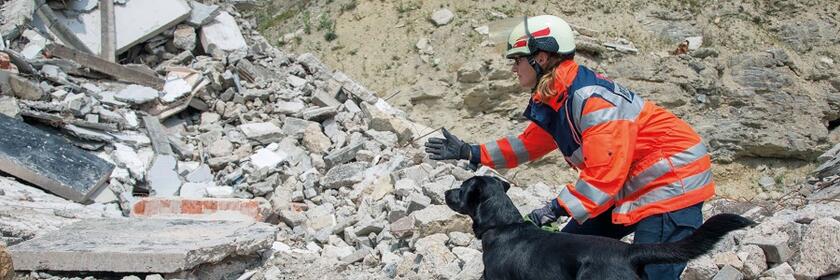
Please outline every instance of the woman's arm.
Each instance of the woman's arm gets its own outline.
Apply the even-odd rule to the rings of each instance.
[[[497,169],[513,168],[526,162],[538,159],[557,148],[556,144],[550,134],[532,122],[519,136],[502,138],[495,141],[479,145],[472,145],[471,150],[471,162],[475,164],[481,163],[483,165]]]

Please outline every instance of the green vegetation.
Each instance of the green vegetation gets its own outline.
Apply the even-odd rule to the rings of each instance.
[[[357,1],[355,0],[350,0],[348,3],[342,4],[340,9],[342,12],[347,11],[349,11],[355,9],[357,5]]]
[[[306,34],[310,34],[311,32],[310,18],[311,16],[309,11],[307,10],[308,11],[304,11],[302,17],[301,22],[302,20],[303,29]]]
[[[262,10],[256,13],[257,23],[257,27],[260,32],[263,32],[271,28],[281,24],[283,22],[293,17],[298,13],[297,9],[285,9],[282,13],[278,13],[277,8],[272,6]]]
[[[399,1],[396,5],[396,9],[398,13],[403,14],[407,12],[420,9],[420,4],[414,1]]]

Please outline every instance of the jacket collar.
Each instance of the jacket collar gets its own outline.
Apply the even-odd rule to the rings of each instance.
[[[555,111],[559,110],[559,107],[563,105],[568,94],[568,90],[577,75],[579,66],[574,60],[567,60],[558,65],[554,70],[555,78],[553,82],[553,87],[559,92],[548,100],[544,102],[536,92],[532,96],[532,101],[539,103],[543,103],[552,107]]]

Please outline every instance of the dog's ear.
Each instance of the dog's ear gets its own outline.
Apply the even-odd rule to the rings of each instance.
[[[507,182],[503,180],[500,180],[501,183],[505,192],[507,192],[510,188],[510,184]]]

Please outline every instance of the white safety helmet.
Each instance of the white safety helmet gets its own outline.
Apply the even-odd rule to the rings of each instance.
[[[512,29],[508,37],[506,57],[511,58],[522,56],[530,56],[534,54],[538,51],[543,51],[551,53],[568,54],[574,53],[575,49],[574,35],[571,28],[568,23],[558,17],[550,15],[542,15],[534,17],[527,17]]]

